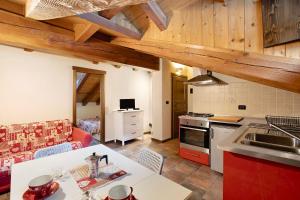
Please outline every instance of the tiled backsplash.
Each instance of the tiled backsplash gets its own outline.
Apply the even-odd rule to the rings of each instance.
[[[216,86],[194,87],[194,91],[193,94],[189,94],[189,111],[198,112],[208,112],[220,115],[234,115],[256,117],[263,117],[268,114],[274,115],[295,116],[300,116],[300,94],[295,93],[262,85],[256,83],[243,80],[232,77],[214,73],[215,76],[229,83],[229,85],[223,86]],[[247,106],[246,110],[238,110],[238,105],[245,105]]]

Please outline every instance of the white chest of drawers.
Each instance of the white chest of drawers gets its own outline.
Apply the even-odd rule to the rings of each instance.
[[[143,117],[144,113],[143,110],[131,110],[129,111],[115,111],[114,114],[114,129],[115,141],[118,140],[122,141],[122,142],[123,147],[126,141],[134,139],[138,137],[143,137],[144,132],[143,131]]]

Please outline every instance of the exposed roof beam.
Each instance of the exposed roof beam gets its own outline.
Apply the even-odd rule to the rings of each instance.
[[[118,7],[116,8],[115,8],[107,10],[99,11],[98,14],[103,17],[107,19],[111,19],[125,8],[123,7]]]
[[[142,34],[140,32],[134,31],[119,25],[109,20],[94,13],[86,13],[88,14],[84,14],[78,15],[78,16],[90,22],[98,25],[100,30],[107,33],[110,33],[116,36],[124,37],[129,38],[138,39],[138,40],[142,38]]]
[[[61,55],[80,58],[85,60],[102,62],[104,60],[138,66],[156,70],[159,69],[159,61],[156,57],[135,51],[131,49],[122,47],[106,42],[94,39],[91,39],[84,43],[74,41],[74,33],[70,31],[46,24],[45,23],[33,20],[14,14],[0,10],[0,44],[8,45],[23,48],[29,48],[38,51]]]
[[[25,13],[25,9],[23,5],[17,4],[10,1],[4,0],[2,0],[0,4],[0,8],[7,11],[17,14],[23,15],[24,17]]]
[[[168,26],[168,18],[162,10],[161,8],[156,1],[152,0],[151,0],[146,3],[140,5],[141,7],[149,18],[155,23],[158,28],[162,31],[166,30]]]
[[[270,56],[231,50],[212,48],[201,46],[182,44],[170,43],[159,41],[139,41],[123,38],[117,38],[111,43],[131,48],[150,54],[171,60],[183,64],[207,69],[213,71],[232,76],[263,84],[270,86],[287,90],[294,92],[300,93],[300,59],[283,58],[279,57]]]
[[[89,77],[90,75],[91,74],[87,73],[82,80],[77,88],[77,93],[79,93],[85,83]]]
[[[100,94],[100,81],[99,83],[95,85],[92,89],[85,97],[82,101],[82,105],[84,106],[88,104],[87,103],[91,101],[96,94],[97,96],[98,91]]]
[[[76,24],[74,27],[75,37],[75,41],[81,42],[85,42],[86,41],[96,33],[99,29],[100,28],[96,25],[92,23],[86,25],[84,24]]]

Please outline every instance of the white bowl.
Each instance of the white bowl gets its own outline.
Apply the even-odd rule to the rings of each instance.
[[[131,195],[132,191],[132,188],[125,185],[118,185],[113,187],[109,190],[109,194],[108,195],[109,199],[114,200],[122,200],[127,198]]]

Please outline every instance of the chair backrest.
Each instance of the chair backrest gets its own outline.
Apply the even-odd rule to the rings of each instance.
[[[143,148],[140,153],[137,161],[142,165],[150,169],[158,174],[161,174],[163,166],[164,159],[163,156],[147,148]]]
[[[71,151],[72,149],[72,144],[68,142],[65,143],[56,145],[44,148],[37,150],[34,154],[34,159],[41,158],[41,157],[45,157],[56,154]]]

